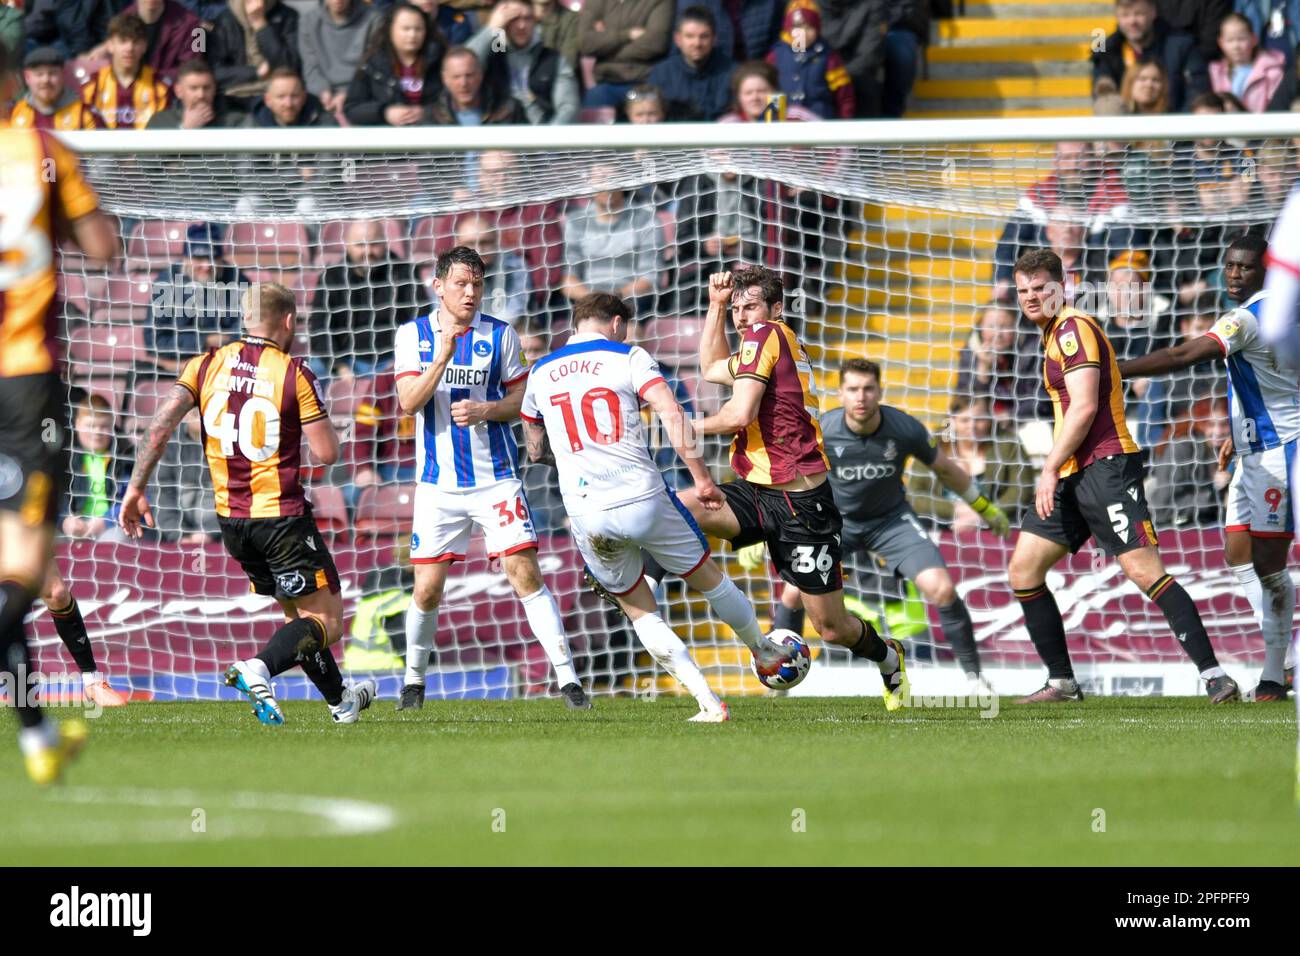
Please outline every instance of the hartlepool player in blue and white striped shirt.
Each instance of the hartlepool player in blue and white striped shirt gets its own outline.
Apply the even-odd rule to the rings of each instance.
[[[402,325],[395,338],[395,373],[399,404],[405,413],[417,416],[417,483],[410,556],[415,569],[415,591],[406,616],[407,666],[399,709],[419,708],[424,700],[425,673],[437,626],[437,614],[450,564],[465,557],[474,526],[483,530],[489,557],[500,557],[506,574],[524,607],[529,625],[546,652],[568,707],[586,709],[590,704],[578,683],[556,601],[542,579],[536,556],[537,538],[518,472],[517,450],[510,424],[518,417],[528,374],[519,340],[510,325],[481,313],[485,265],[475,250],[459,245],[438,257],[434,288],[440,304],[435,312]]]

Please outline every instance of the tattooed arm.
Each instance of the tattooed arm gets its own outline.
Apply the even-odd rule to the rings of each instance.
[[[548,435],[544,426],[530,422],[525,422],[525,433],[527,449],[530,461],[555,467],[555,459],[549,443]]]
[[[187,388],[178,383],[156,412],[143,439],[138,447],[135,465],[122,501],[119,518],[120,524],[131,538],[139,538],[142,533],[142,522],[152,529],[155,523],[145,492],[150,479],[176,427],[195,404],[194,394]]]

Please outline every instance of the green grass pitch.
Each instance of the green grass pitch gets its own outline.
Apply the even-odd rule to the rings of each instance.
[[[732,702],[732,724],[687,725],[693,702],[662,698],[656,701],[599,699],[593,712],[570,714],[556,701],[430,701],[422,712],[398,714],[382,700],[353,727],[333,727],[322,703],[287,703],[287,725],[264,729],[242,704],[135,704],[91,722],[90,746],[59,788],[40,792],[28,784],[12,744],[0,752],[0,864],[701,864],[1294,864],[1300,857],[1300,825],[1293,800],[1296,721],[1291,705],[1212,706],[1200,699],[1094,698],[1081,705],[1016,708],[1005,700],[995,719],[962,709],[885,712],[879,699],[740,699]]]

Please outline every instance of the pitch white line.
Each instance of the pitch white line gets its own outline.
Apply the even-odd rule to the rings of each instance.
[[[201,842],[219,840],[317,835],[351,836],[381,832],[395,827],[398,817],[393,808],[372,802],[315,795],[244,791],[228,792],[134,788],[74,787],[49,793],[49,801],[87,805],[112,805],[151,808],[171,807],[204,810],[206,831],[193,832],[190,813],[174,821],[146,820],[131,821],[113,820],[98,821],[72,820],[65,824],[28,826],[6,836],[12,841],[32,845],[99,843]],[[315,827],[273,827],[264,821],[244,821],[233,824],[214,810],[304,815],[316,819]]]

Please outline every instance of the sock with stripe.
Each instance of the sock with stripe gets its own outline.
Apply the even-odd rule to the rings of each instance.
[[[57,633],[67,648],[78,668],[83,674],[99,676],[97,665],[84,620],[75,597],[71,597],[69,605],[61,609],[49,608]]]
[[[1195,663],[1203,678],[1218,676],[1223,673],[1195,605],[1185,590],[1172,576],[1164,574],[1145,593],[1159,607],[1189,658]]]
[[[405,617],[406,656],[405,685],[424,685],[428,663],[434,643],[438,621],[438,610],[436,606],[428,611],[420,610],[413,597],[408,606]]]
[[[730,627],[752,652],[758,655],[763,643],[763,635],[751,603],[729,578],[723,577],[718,585],[711,591],[703,592],[704,597],[717,617]]]
[[[973,634],[973,624],[968,609],[960,597],[951,603],[937,608],[941,628],[946,639],[966,675],[979,674],[981,670],[980,656]]]
[[[1052,593],[1045,583],[1035,587],[1024,589],[1013,589],[1013,593],[1021,605],[1025,618],[1026,627],[1037,652],[1047,667],[1049,680],[1075,680],[1067,646],[1063,622],[1058,606]]]
[[[1291,642],[1292,624],[1295,608],[1295,586],[1290,572],[1286,568],[1260,579],[1263,594],[1261,630],[1263,634],[1265,653],[1265,661],[1261,679],[1284,684],[1287,652]]]
[[[543,586],[540,590],[521,599],[531,630],[543,648],[554,670],[558,686],[562,688],[570,684],[578,683],[561,616],[555,599],[548,587]]]
[[[24,619],[37,595],[35,589],[13,580],[0,581],[0,665],[11,677],[11,692],[18,698],[9,704],[15,707],[21,728],[26,732],[43,726],[43,718],[40,708],[30,700],[29,689],[33,686],[26,680],[32,672],[31,660],[27,643]]]

